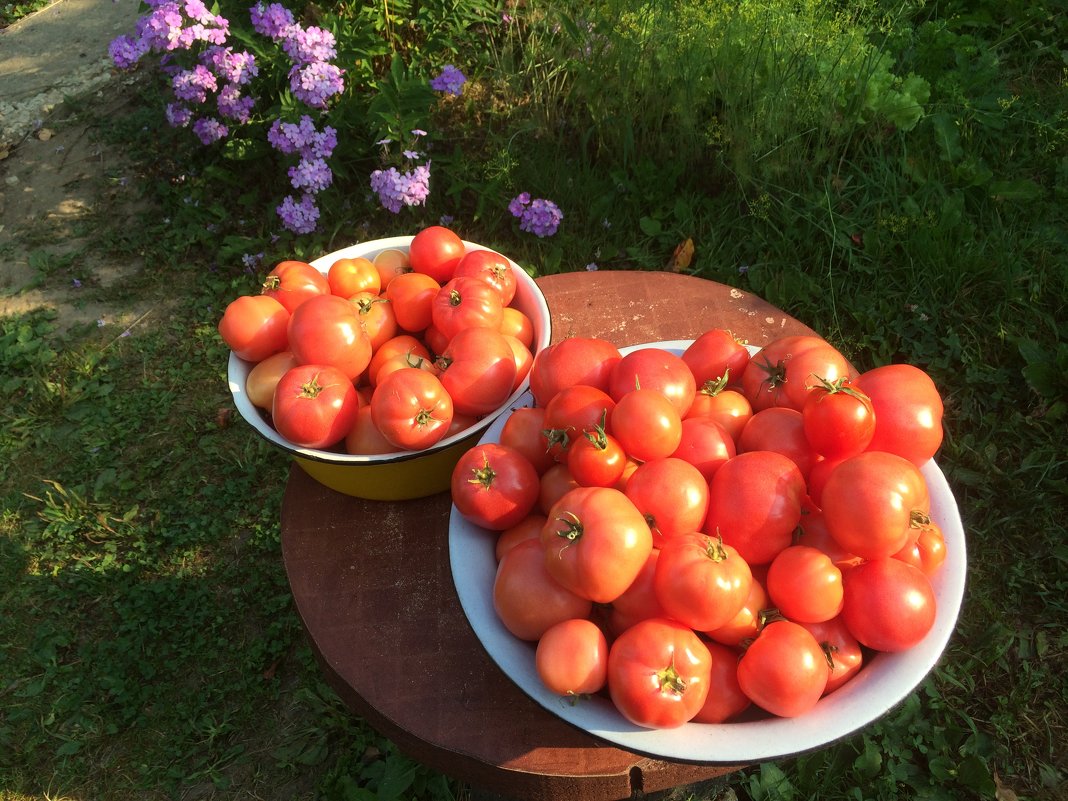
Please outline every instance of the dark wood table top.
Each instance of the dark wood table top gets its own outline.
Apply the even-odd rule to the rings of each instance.
[[[344,495],[320,485],[295,464],[291,469],[280,514],[283,558],[297,609],[327,679],[349,707],[416,760],[476,787],[518,798],[612,800],[698,782],[731,772],[729,767],[676,763],[633,754],[601,741],[543,710],[498,669],[471,630],[457,598],[450,571],[447,532],[451,502],[448,493],[402,502],[370,501]],[[619,346],[696,337],[711,327],[727,328],[757,347],[785,335],[815,332],[754,295],[721,284],[670,272],[600,272],[562,274],[538,279],[551,309],[554,343],[568,336],[601,337]]]

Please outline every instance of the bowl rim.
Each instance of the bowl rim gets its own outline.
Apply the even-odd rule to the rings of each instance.
[[[227,383],[234,403],[243,419],[265,440],[294,456],[326,464],[341,466],[371,466],[400,463],[440,452],[482,433],[503,413],[513,407],[529,387],[529,374],[498,408],[484,416],[467,428],[449,435],[428,448],[415,451],[397,451],[380,454],[354,454],[302,447],[285,439],[268,423],[260,409],[251,403],[244,387],[244,379],[256,363],[241,359],[230,350],[227,365]],[[337,259],[359,257],[372,258],[383,251],[393,249],[403,250],[409,246],[415,235],[400,235],[353,244],[319,257],[309,263],[324,274]],[[499,254],[506,258],[517,275],[517,281],[527,284],[544,309],[544,328],[534,346],[548,347],[552,336],[551,314],[542,290],[524,268],[504,254]],[[496,253],[500,252],[478,243],[461,240],[467,250],[491,250]]]
[[[608,699],[597,696],[574,703],[551,693],[540,682],[533,662],[535,644],[522,641],[508,633],[492,608],[492,589],[484,581],[489,570],[495,569],[494,536],[462,518],[454,504],[449,513],[449,550],[454,589],[479,643],[503,673],[536,703],[559,718],[605,742],[648,757],[701,765],[736,765],[788,757],[817,750],[857,733],[905,700],[937,666],[956,627],[966,583],[966,542],[957,504],[937,463],[930,459],[921,469],[932,492],[932,518],[942,527],[947,543],[947,560],[932,581],[938,603],[935,624],[918,646],[898,653],[876,653],[850,682],[823,698],[814,710],[794,718],[771,717],[716,724],[690,722],[674,729],[646,729],[627,722]],[[679,352],[693,340],[670,340],[619,348],[622,354],[641,348],[662,347]],[[508,417],[503,413],[489,428],[479,442],[495,441]],[[527,393],[522,405],[530,405],[534,399]]]

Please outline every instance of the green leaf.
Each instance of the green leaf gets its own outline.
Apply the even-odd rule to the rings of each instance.
[[[861,776],[869,778],[877,775],[881,769],[882,765],[882,755],[880,751],[869,738],[864,738],[864,750],[854,761],[853,767]]]
[[[992,181],[989,185],[989,192],[991,197],[997,200],[1007,201],[1031,201],[1041,198],[1045,192],[1039,184],[1029,179],[1021,179],[1013,181]]]
[[[963,155],[963,149],[961,145],[958,122],[955,117],[946,113],[938,113],[929,116],[934,129],[936,141],[943,160],[950,162],[958,161]]]
[[[639,221],[639,226],[641,230],[646,236],[655,237],[661,234],[662,230],[662,226],[659,220],[649,217],[641,217]]]

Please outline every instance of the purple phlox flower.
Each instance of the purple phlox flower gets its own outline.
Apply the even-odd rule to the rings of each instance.
[[[229,33],[229,22],[221,17],[215,17],[216,26],[209,26],[196,23],[182,30],[179,39],[181,46],[188,50],[196,41],[202,41],[220,46],[226,43]]]
[[[212,14],[201,0],[184,0],[183,6],[186,16],[195,21],[203,25],[208,25],[213,23],[216,19],[214,14]]]
[[[81,288],[82,286],[82,282],[77,278],[73,278],[72,281],[72,286],[75,288]]]
[[[462,92],[462,86],[467,80],[466,76],[455,66],[449,64],[444,66],[441,73],[430,81],[430,86],[433,90],[452,95],[459,96]]]
[[[404,157],[408,159],[413,160],[420,158],[421,154],[419,152],[411,150],[404,150],[403,153]]]
[[[289,168],[288,173],[293,187],[309,193],[316,193],[325,189],[332,183],[333,175],[325,160],[321,158],[308,159],[303,157],[297,165]]]
[[[393,141],[389,138],[385,138],[377,141],[375,144],[381,146],[387,146]]]
[[[398,213],[403,206],[423,205],[429,192],[430,165],[421,165],[402,174],[394,167],[384,170],[375,170],[370,177],[371,188],[377,195],[382,206],[393,213]]]
[[[501,20],[502,24],[506,25],[510,25],[515,19],[510,14],[506,12],[501,12]]]
[[[527,192],[522,192],[510,201],[508,208],[509,212],[516,217],[521,217],[525,209],[531,202],[531,195]]]
[[[455,220],[454,216],[447,214],[443,214],[439,219],[439,225],[443,226],[447,226],[452,224]]]
[[[531,200],[529,194],[524,192],[512,200],[509,206],[509,211],[520,219],[519,230],[532,233],[539,237],[547,237],[555,234],[559,225],[563,218],[563,214],[557,205],[552,201],[540,198]]]
[[[419,137],[427,136],[427,131],[420,129],[414,129],[409,132],[414,136]]]
[[[217,105],[220,115],[226,118],[234,120],[242,124],[248,122],[255,102],[254,97],[242,96],[239,87],[233,84],[228,84],[220,90],[217,100]]]
[[[150,49],[143,39],[137,39],[125,34],[117,37],[110,42],[108,52],[115,66],[120,69],[128,69],[138,62]]]
[[[156,6],[152,12],[139,18],[135,26],[135,32],[147,50],[161,51],[171,51],[179,48],[184,21],[183,17],[177,3],[171,2],[165,2]]]
[[[234,84],[245,85],[258,75],[259,71],[253,54],[247,51],[234,52],[231,48],[227,47],[214,46],[205,51],[201,56],[201,62],[208,67],[220,78]]]
[[[249,254],[247,253],[242,255],[242,261],[246,268],[254,268],[262,262],[265,254],[261,252],[256,254]]]
[[[260,34],[276,40],[281,38],[284,31],[294,24],[294,18],[292,13],[282,5],[278,3],[265,4],[261,2],[250,8],[250,16],[253,27]]]
[[[209,145],[227,136],[229,132],[227,127],[219,121],[213,118],[200,118],[193,123],[193,131],[204,145]]]
[[[291,25],[282,33],[283,41],[283,49],[296,64],[306,64],[329,61],[336,58],[336,40],[332,32],[313,26],[304,28],[299,25]]]
[[[125,329],[119,336],[120,338],[124,338],[128,337],[132,334],[131,333],[130,329]]]
[[[329,158],[337,144],[337,132],[333,127],[327,126],[321,131],[317,130],[311,117],[304,114],[298,124],[275,120],[267,134],[268,142],[278,151],[288,155],[299,153],[305,158]]]
[[[738,268],[738,273],[742,275],[748,273],[749,269],[749,265],[742,263]]]
[[[104,327],[106,324],[104,319],[102,318],[98,318],[96,322],[97,327],[100,328]]]
[[[343,91],[344,85],[342,77],[343,71],[335,65],[322,62],[315,62],[301,66],[294,66],[290,73],[290,86],[294,94],[300,101],[313,108],[321,109],[326,107],[329,98]]]
[[[299,234],[309,233],[315,230],[320,214],[319,210],[311,194],[303,194],[299,200],[290,195],[285,197],[283,201],[275,210],[287,229]]]
[[[176,128],[185,127],[189,124],[192,118],[192,113],[190,109],[182,104],[175,103],[171,103],[166,106],[165,115],[168,122],[171,126]]]
[[[218,89],[216,79],[214,74],[204,66],[198,64],[190,70],[184,70],[176,74],[172,79],[172,86],[175,96],[180,100],[198,103],[204,103],[208,92],[214,92]]]
[[[599,269],[597,264],[594,262],[586,264],[585,269],[588,271],[596,271]]]

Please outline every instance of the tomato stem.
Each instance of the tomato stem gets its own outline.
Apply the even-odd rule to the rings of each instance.
[[[565,528],[556,532],[558,536],[571,542],[573,542],[580,538],[583,533],[583,527],[578,517],[571,512],[565,510],[564,517],[557,518],[557,521],[564,524]]]
[[[675,667],[673,657],[671,663],[657,672],[657,679],[661,691],[667,691],[678,694],[683,694],[687,687],[687,682],[679,673]]]
[[[481,485],[484,489],[490,489],[497,475],[488,462],[488,457],[484,456],[484,462],[482,468],[473,468],[472,471],[473,478],[468,479],[468,483]]]

